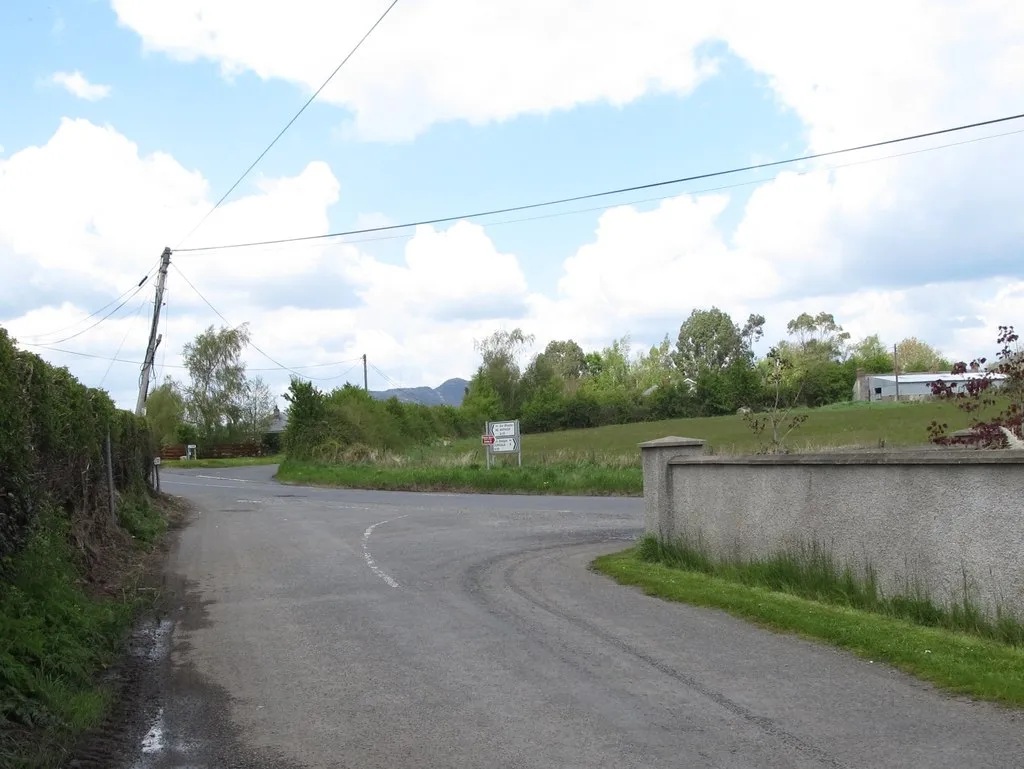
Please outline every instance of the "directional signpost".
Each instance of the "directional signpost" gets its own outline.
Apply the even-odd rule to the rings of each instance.
[[[520,429],[518,420],[503,421],[489,422],[485,424],[482,442],[486,449],[487,461],[487,468],[491,467],[493,454],[517,453],[518,465],[522,465]]]

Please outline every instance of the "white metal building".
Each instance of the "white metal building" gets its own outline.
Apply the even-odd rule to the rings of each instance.
[[[917,400],[932,397],[932,384],[940,379],[944,382],[955,385],[957,391],[963,391],[964,383],[987,375],[983,372],[968,372],[964,374],[947,373],[919,373],[876,375],[862,375],[854,385],[854,400],[862,401],[895,400],[898,394],[899,400]],[[1001,374],[988,374],[997,386],[1006,377]]]

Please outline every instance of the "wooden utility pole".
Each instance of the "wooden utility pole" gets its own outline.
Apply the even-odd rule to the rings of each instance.
[[[364,353],[362,356],[363,369],[364,377],[364,391],[368,392],[368,384],[367,361],[367,355]]]
[[[141,371],[139,391],[135,413],[138,417],[144,414],[150,379],[154,366],[156,351],[162,338],[158,333],[160,316],[167,273],[172,251],[166,246],[161,257],[157,283],[155,301],[152,321],[148,344]]]

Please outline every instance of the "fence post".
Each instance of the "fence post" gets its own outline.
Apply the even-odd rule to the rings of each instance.
[[[115,491],[113,475],[112,454],[110,432],[108,427],[105,443],[105,457],[111,517],[114,523],[117,521],[116,512]]]

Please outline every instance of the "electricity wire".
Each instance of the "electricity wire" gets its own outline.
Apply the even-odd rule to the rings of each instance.
[[[387,16],[397,4],[398,0],[393,0],[386,9],[314,93],[309,98],[274,138],[270,143],[231,186],[217,202],[179,243],[179,245],[195,233],[214,211],[218,209],[230,195],[288,130],[318,96]]]
[[[396,224],[321,234],[267,240],[175,249],[181,253],[204,252],[309,241],[389,231],[523,211],[650,189],[658,188],[774,167],[876,148],[1023,119],[1024,112],[995,119],[982,121],[828,151],[672,179],[533,203]]]

